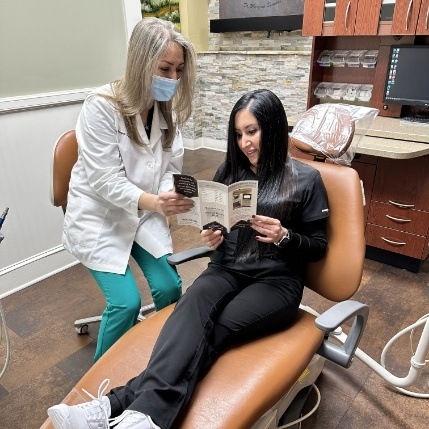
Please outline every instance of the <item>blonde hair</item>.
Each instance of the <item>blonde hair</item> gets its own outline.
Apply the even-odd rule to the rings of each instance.
[[[165,138],[164,147],[171,147],[177,130],[190,116],[192,112],[192,104],[195,90],[196,70],[196,55],[193,45],[186,37],[176,30],[171,22],[155,18],[143,18],[134,28],[129,41],[125,73],[121,78],[111,83],[113,95],[112,99],[123,118],[130,138],[139,145],[144,145],[137,130],[136,121],[136,116],[144,111],[148,111],[153,102],[152,91],[152,80],[157,71],[159,61],[165,54],[171,43],[177,43],[183,47],[184,58],[185,62],[177,91],[172,100],[158,103],[168,127]]]

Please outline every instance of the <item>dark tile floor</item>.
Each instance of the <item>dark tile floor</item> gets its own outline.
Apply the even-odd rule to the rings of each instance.
[[[91,325],[89,335],[78,336],[74,330],[73,321],[78,318],[101,314],[103,307],[102,295],[84,267],[77,265],[2,300],[11,343],[11,360],[6,372],[0,380],[0,428],[5,429],[38,429],[46,418],[46,409],[61,400],[92,364],[98,325]],[[428,400],[412,398],[396,391],[356,358],[351,367],[346,370],[328,362],[317,382],[323,398],[315,414],[302,424],[304,429],[371,429],[422,429],[428,427],[429,411]],[[427,313],[429,298],[429,259],[423,264],[418,274],[412,273],[367,259],[365,264],[362,286],[354,298],[370,305],[370,316],[360,347],[378,363],[383,349],[392,336]],[[201,149],[186,153],[184,171],[201,179],[211,179],[215,168],[223,158],[223,153]],[[401,338],[392,348],[387,358],[387,366],[402,378],[407,374],[410,360],[409,335]],[[172,231],[175,248],[178,251],[200,244],[198,234],[194,227],[178,227],[173,220]],[[208,260],[201,260],[178,267],[186,288],[205,265]],[[331,303],[307,291],[302,302],[321,313]],[[429,392],[429,372],[426,367],[415,388],[418,392]],[[132,266],[140,285],[144,304],[150,302],[145,278]],[[0,343],[0,366],[4,365],[5,343]],[[310,394],[308,408],[314,403],[314,394]],[[418,338],[419,328],[413,337]]]

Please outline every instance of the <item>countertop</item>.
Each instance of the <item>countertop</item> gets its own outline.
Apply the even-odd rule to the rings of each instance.
[[[361,140],[355,150],[356,153],[395,159],[409,159],[429,155],[429,124],[425,124],[410,122],[397,118],[393,118],[377,116],[371,126],[367,133]],[[290,126],[294,126],[302,115],[298,114],[288,118],[288,122]]]

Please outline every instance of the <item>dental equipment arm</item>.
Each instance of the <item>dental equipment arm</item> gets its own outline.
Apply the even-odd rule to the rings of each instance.
[[[384,362],[386,347],[383,352],[381,360],[382,360],[382,365],[373,359],[360,349],[356,347],[355,356],[387,382],[397,388],[412,386],[417,380],[422,370],[426,363],[425,359],[429,351],[429,317],[425,317],[409,326],[405,331],[406,332],[416,328],[424,323],[425,325],[421,334],[419,342],[417,346],[415,354],[411,357],[409,374],[405,377],[399,377],[395,376],[384,367]],[[348,335],[343,332],[333,333],[335,338],[346,346],[349,340],[348,338],[351,334]],[[423,394],[421,397],[427,398],[429,395]],[[409,394],[413,392],[403,392]],[[391,341],[395,339],[394,337]]]

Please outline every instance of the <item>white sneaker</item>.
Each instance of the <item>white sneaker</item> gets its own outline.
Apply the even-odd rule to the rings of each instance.
[[[110,402],[107,396],[102,396],[109,383],[109,379],[105,379],[100,385],[97,398],[92,395],[83,389],[85,393],[93,399],[93,401],[71,406],[64,404],[59,404],[48,409],[48,414],[53,424],[55,429],[109,429],[109,419],[111,412]]]
[[[155,424],[152,420],[150,416],[144,414],[136,411],[130,410],[125,410],[121,415],[114,419],[110,419],[110,425],[115,427],[115,429],[162,429]]]

